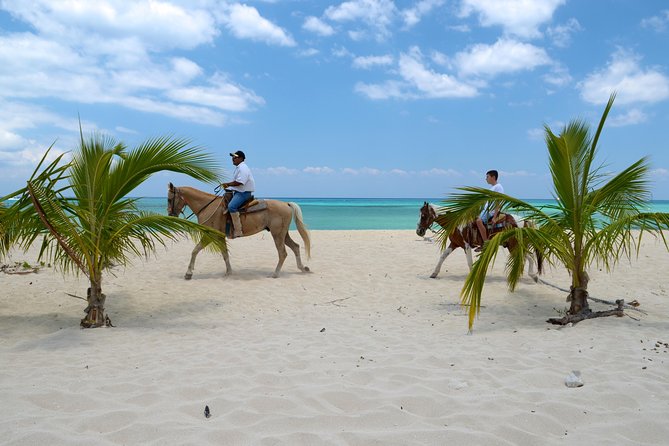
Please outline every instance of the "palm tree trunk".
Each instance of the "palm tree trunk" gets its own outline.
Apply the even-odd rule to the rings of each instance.
[[[103,326],[106,324],[106,316],[104,312],[104,306],[106,295],[101,292],[101,280],[91,280],[91,286],[87,291],[87,297],[88,305],[84,311],[88,315],[80,321],[81,328],[95,328]]]
[[[571,302],[570,308],[568,313],[572,315],[588,313],[591,311],[589,307],[587,285],[588,287],[589,277],[586,271],[581,271],[575,275],[573,283],[570,289],[569,299]]]

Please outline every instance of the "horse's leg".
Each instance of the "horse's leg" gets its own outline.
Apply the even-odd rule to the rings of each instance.
[[[529,275],[534,281],[536,284],[538,281],[538,275],[534,272],[535,264],[534,256],[533,255],[528,253],[526,256],[526,262],[528,262],[528,273]]]
[[[192,252],[191,258],[185,277],[186,280],[190,280],[192,278],[195,261],[198,254],[204,247],[203,243],[198,243],[195,247]]]
[[[465,251],[467,263],[470,271],[471,271],[473,265],[472,248],[469,244],[466,244],[464,249]]]
[[[285,244],[294,252],[296,259],[298,268],[303,272],[308,272],[310,271],[308,267],[303,265],[302,263],[299,244],[294,241],[287,232],[285,239]]]
[[[443,263],[450,253],[455,249],[452,243],[451,243],[441,254],[437,264],[433,272],[430,276],[430,278],[435,278],[437,277],[439,273]]]
[[[223,253],[223,255],[226,267],[226,271],[225,275],[227,276],[231,274],[232,273],[231,262],[230,264],[229,254],[227,250],[226,249]]]
[[[278,278],[283,264],[287,256],[287,252],[285,246],[285,235],[278,231],[272,231],[272,234],[278,254],[279,258],[277,265],[273,274],[272,275],[273,278]]]

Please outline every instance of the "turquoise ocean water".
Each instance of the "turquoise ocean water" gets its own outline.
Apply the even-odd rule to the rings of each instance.
[[[415,229],[419,218],[419,210],[425,200],[440,205],[443,198],[371,199],[359,198],[287,198],[278,198],[283,201],[292,201],[298,203],[302,209],[304,220],[308,227],[313,230],[344,230],[389,229],[397,230],[408,229]],[[140,209],[166,215],[167,200],[163,197],[148,197],[139,199],[138,205]],[[652,201],[650,211],[661,212],[669,212],[669,200]],[[554,204],[553,200],[526,200],[536,206]]]

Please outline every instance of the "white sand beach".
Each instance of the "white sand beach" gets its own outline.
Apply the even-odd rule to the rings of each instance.
[[[107,311],[116,328],[79,329],[85,303],[66,294],[85,295],[87,282],[44,268],[36,274],[16,275],[0,274],[0,443],[8,445],[205,445],[667,445],[669,435],[669,298],[665,273],[669,267],[669,255],[662,244],[646,236],[639,260],[619,265],[613,273],[591,270],[590,295],[603,299],[638,300],[646,314],[627,312],[632,317],[596,319],[561,328],[544,322],[566,308],[565,293],[525,278],[511,294],[503,277],[505,255],[501,253],[484,289],[482,313],[468,335],[466,313],[459,305],[459,293],[468,269],[462,250],[448,257],[438,279],[428,278],[438,258],[438,247],[416,236],[413,231],[312,231],[311,274],[299,273],[291,252],[278,279],[268,278],[276,263],[276,250],[268,234],[230,241],[233,275],[225,277],[222,258],[206,251],[200,254],[192,281],[182,279],[194,244],[187,240],[172,244],[152,258],[105,276]],[[552,268],[544,274],[545,280],[568,289],[569,279],[564,269]],[[568,389],[563,382],[572,370],[580,370],[585,386]],[[36,250],[3,260],[36,262]],[[609,307],[592,303],[595,310]],[[203,416],[207,405],[212,416]]]

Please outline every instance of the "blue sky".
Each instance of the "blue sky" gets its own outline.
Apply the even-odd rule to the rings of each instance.
[[[21,188],[43,151],[54,142],[57,153],[75,148],[80,115],[85,132],[101,131],[133,146],[152,136],[168,134],[188,138],[217,155],[229,174],[233,168],[226,153],[242,148],[255,175],[258,196],[291,197],[442,197],[464,185],[485,186],[484,171],[497,168],[507,193],[522,198],[547,198],[551,196],[542,127],[545,123],[557,131],[570,119],[583,118],[595,126],[611,91],[619,93],[600,144],[600,161],[616,172],[646,155],[652,162],[653,199],[669,199],[669,150],[666,136],[669,116],[669,2],[657,0],[422,0],[415,1],[355,0],[340,2],[290,0],[233,2],[206,0],[69,0],[0,0],[0,193]],[[167,172],[151,178],[136,194],[163,197],[168,181],[212,189]]]

